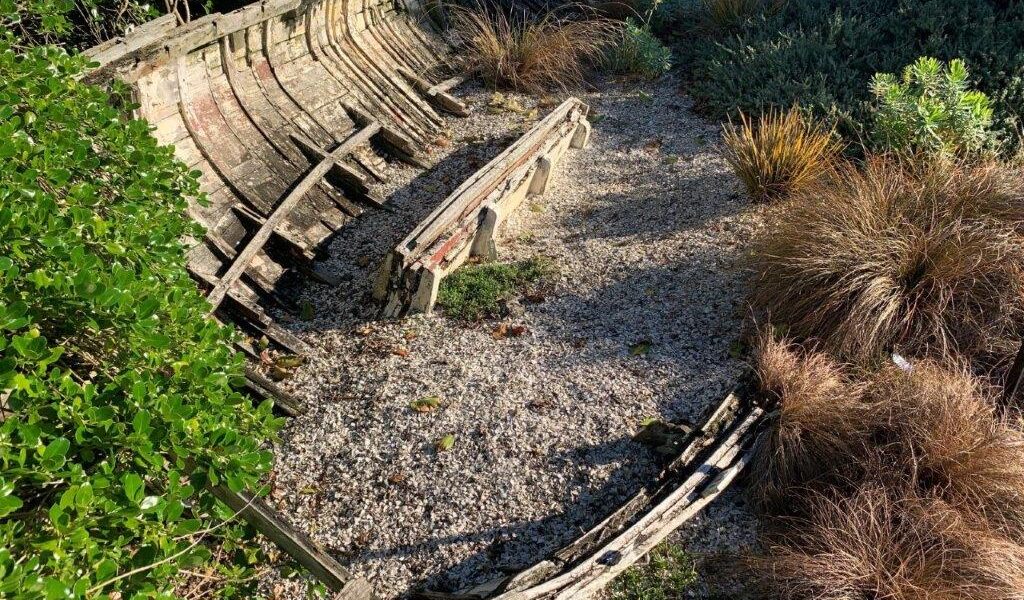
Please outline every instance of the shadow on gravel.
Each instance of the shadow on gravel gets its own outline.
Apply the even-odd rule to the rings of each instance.
[[[358,561],[395,560],[426,552],[434,553],[449,545],[482,542],[488,544],[485,550],[419,581],[412,589],[452,592],[465,585],[467,578],[473,578],[474,586],[529,567],[578,538],[581,534],[599,523],[627,499],[654,482],[653,473],[645,480],[614,475],[598,487],[567,496],[559,502],[571,507],[570,512],[550,515],[538,520],[524,521],[453,535],[441,536],[421,543],[360,551]],[[654,453],[630,437],[622,437],[599,445],[574,448],[551,456],[552,470],[567,470],[561,463],[585,464],[591,467],[614,464],[625,467],[637,464],[651,465]],[[617,474],[630,469],[618,468]],[[413,597],[411,591],[401,597]]]
[[[730,172],[719,171],[715,173],[690,175],[675,179],[671,182],[646,181],[633,184],[628,192],[610,192],[595,198],[590,209],[580,214],[565,215],[565,224],[579,231],[572,237],[577,240],[625,237],[635,235],[656,237],[677,234],[682,230],[697,228],[722,217],[738,213],[746,204],[738,192],[732,191],[736,179]],[[723,201],[709,204],[705,199],[695,196],[703,191],[721,197]]]

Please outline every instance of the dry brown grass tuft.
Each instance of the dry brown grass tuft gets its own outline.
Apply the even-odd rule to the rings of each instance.
[[[893,491],[868,483],[850,496],[815,495],[809,517],[790,522],[786,533],[769,542],[768,556],[751,561],[772,597],[798,600],[1010,600],[1024,598],[1024,549],[977,523],[964,518],[956,509],[942,500],[905,490]]]
[[[1024,173],[996,164],[976,165],[937,163],[911,165],[892,159],[872,158],[861,170],[846,165],[826,181],[801,192],[778,215],[753,246],[754,282],[750,301],[798,339],[822,341],[829,349],[851,359],[867,359],[895,350],[914,356],[963,356],[977,363],[1005,357],[1019,337],[1024,310]]]
[[[860,464],[851,458],[864,454],[877,412],[863,398],[864,386],[847,379],[842,366],[821,352],[806,352],[787,341],[777,341],[766,328],[760,333],[753,353],[755,377],[762,397],[774,408],[769,427],[758,442],[752,467],[750,488],[761,506],[775,510],[791,502],[793,492],[815,484],[855,477]]]
[[[1024,434],[998,413],[992,391],[964,368],[942,367],[927,360],[916,364],[909,374],[894,368],[882,371],[872,382],[869,394],[890,406],[889,435],[891,442],[886,450],[906,472],[909,481],[924,492],[937,495],[976,519],[983,520],[1007,536],[1024,543]]]
[[[804,118],[798,109],[794,107],[785,113],[774,109],[761,115],[757,122],[741,113],[738,127],[730,121],[724,127],[723,138],[728,150],[725,156],[747,189],[754,201],[770,201],[780,199],[805,188],[831,170],[834,166],[842,149],[832,132]]]
[[[452,24],[455,35],[465,46],[463,53],[468,70],[479,75],[489,87],[534,93],[555,90],[569,90],[583,85],[588,68],[603,57],[604,49],[616,40],[617,25],[613,21],[602,18],[562,18],[551,12],[535,19],[520,15],[482,10],[457,9],[452,11]]]

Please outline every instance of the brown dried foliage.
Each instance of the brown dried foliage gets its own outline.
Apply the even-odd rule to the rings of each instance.
[[[793,496],[802,493],[803,487],[855,477],[859,469],[858,461],[850,459],[865,453],[876,412],[863,398],[863,386],[852,381],[844,374],[842,366],[823,353],[805,351],[785,340],[778,342],[766,328],[758,336],[753,354],[755,375],[761,396],[773,409],[769,427],[759,440],[755,451],[750,488],[759,504],[776,511],[793,503]]]
[[[452,16],[453,32],[464,45],[464,60],[468,70],[477,74],[491,87],[532,93],[579,88],[584,84],[588,68],[603,57],[605,48],[616,39],[617,26],[612,20],[601,18],[573,18],[561,17],[551,12],[537,18],[502,12],[493,12],[482,9],[454,9]]]
[[[907,481],[923,491],[938,496],[1016,540],[1024,544],[1024,436],[1012,419],[1001,415],[997,409],[992,391],[962,367],[943,367],[928,361],[921,361],[909,374],[894,368],[885,369],[873,379],[869,395],[889,407],[887,427],[888,446],[882,450],[906,475]]]
[[[797,194],[754,244],[752,263],[755,274],[751,302],[800,340],[817,339],[841,356],[861,361],[895,349],[913,356],[962,356],[982,364],[1006,359],[1021,331],[1024,301],[1024,173],[998,164],[905,163],[895,159],[870,158],[861,170],[847,165],[825,182]]]
[[[850,495],[815,495],[808,517],[791,520],[785,533],[769,541],[769,555],[750,561],[772,598],[808,600],[1010,600],[1024,598],[1024,548],[1004,538],[982,524],[968,519],[946,501],[905,489],[891,490],[869,483]]]

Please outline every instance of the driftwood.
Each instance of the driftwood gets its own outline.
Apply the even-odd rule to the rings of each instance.
[[[373,598],[372,588],[364,578],[355,577],[308,537],[292,527],[285,521],[263,500],[247,492],[235,492],[224,485],[210,486],[211,493],[286,552],[318,579],[336,593],[335,598],[339,600],[368,600]]]
[[[540,562],[518,573],[455,593],[423,591],[418,596],[437,600],[478,600],[488,598],[507,600],[593,598],[616,576],[635,562],[724,491],[747,464],[755,430],[764,412],[744,402],[742,386],[729,395],[713,409],[700,429],[692,432],[690,440],[663,471],[656,484],[640,492],[580,537]]]
[[[497,157],[474,174],[450,195],[389,254],[379,268],[374,290],[374,297],[382,303],[384,316],[397,316],[410,312],[430,312],[435,302],[441,279],[461,265],[470,255],[492,255],[496,229],[527,197],[543,193],[552,170],[568,146],[582,148],[588,142],[590,127],[586,120],[588,107],[576,98],[564,102]]]

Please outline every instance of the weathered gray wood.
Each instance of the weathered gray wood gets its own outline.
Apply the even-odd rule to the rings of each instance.
[[[457,116],[464,117],[469,116],[469,111],[465,104],[458,99],[448,93],[442,85],[432,85],[423,78],[404,67],[400,66],[396,68],[400,74],[411,82],[416,90],[434,107]],[[450,85],[457,85],[457,80]]]
[[[265,501],[247,492],[234,492],[225,485],[210,486],[212,493],[260,532],[284,550],[318,579],[339,595],[334,598],[349,600],[370,600],[374,597],[371,587],[364,579],[355,577],[317,544],[283,520]]]
[[[562,600],[583,600],[594,597],[615,577],[652,549],[683,523],[696,514],[728,487],[749,461],[751,435],[763,415],[763,410],[755,407],[744,414],[741,420],[731,428],[700,467],[635,523],[599,548],[577,565],[564,573],[527,589],[511,591],[496,596],[494,600],[536,600],[542,598]]]
[[[322,161],[305,174],[267,218],[245,246],[238,254],[226,273],[220,277],[217,286],[208,294],[207,299],[213,308],[217,308],[226,296],[230,288],[246,269],[248,264],[256,255],[274,232],[276,227],[281,224],[295,206],[302,198],[334,165],[335,161],[331,159]],[[372,127],[365,127],[351,136],[339,146],[339,152],[344,148],[350,149],[369,140],[379,129]]]
[[[377,207],[384,207],[384,202],[378,197],[371,193],[369,185],[365,178],[350,167],[345,162],[354,147],[343,144],[334,150],[328,151],[321,148],[308,138],[300,134],[293,134],[291,139],[301,148],[304,153],[315,161],[333,161],[329,174],[333,174],[346,187],[365,201]],[[380,123],[374,121],[363,129],[371,132],[369,136],[375,135],[381,131]]]
[[[246,366],[245,370],[246,380],[246,391],[260,399],[269,399],[286,414],[291,417],[298,416],[306,412],[306,408],[302,405],[301,401],[292,394],[282,389],[276,384],[250,366]]]
[[[588,107],[577,99],[571,98],[555,109],[507,149],[464,182],[406,236],[380,267],[373,295],[383,306],[382,315],[392,317],[408,312],[430,312],[435,302],[439,281],[474,253],[492,255],[489,245],[494,239],[493,230],[534,190],[541,190],[551,168],[569,144],[580,123],[585,122]],[[483,207],[488,202],[495,212],[489,221]]]

